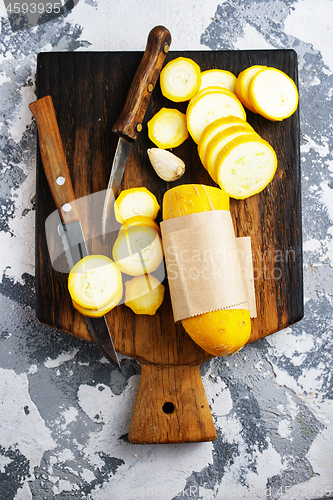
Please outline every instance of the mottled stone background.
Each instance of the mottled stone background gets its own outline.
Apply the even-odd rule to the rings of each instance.
[[[0,498],[4,500],[81,499],[101,500],[126,499],[220,499],[227,498],[309,499],[333,497],[333,396],[332,383],[333,351],[332,327],[333,265],[333,161],[332,153],[333,35],[333,0],[228,0],[219,4],[215,1],[136,0],[80,0],[72,10],[38,27],[13,32],[4,3],[0,0],[1,29],[0,38],[0,273],[0,306]],[[214,442],[178,445],[133,445],[128,442],[127,435],[141,368],[134,360],[122,358],[122,372],[113,371],[95,346],[38,323],[35,317],[34,222],[36,129],[27,106],[35,97],[36,54],[43,51],[124,50],[144,50],[148,31],[156,24],[164,24],[172,33],[174,50],[292,48],[297,51],[299,62],[305,309],[304,319],[292,327],[245,347],[241,352],[228,359],[216,358],[202,366],[203,381],[219,437]]]

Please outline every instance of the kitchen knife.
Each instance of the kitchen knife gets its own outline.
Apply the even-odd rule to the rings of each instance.
[[[113,126],[112,131],[119,136],[117,147],[112,166],[104,203],[102,219],[102,232],[104,243],[107,234],[110,232],[110,222],[112,219],[112,205],[117,196],[122,179],[129,153],[132,145],[136,139],[138,134],[142,129],[142,123],[154,88],[157,81],[167,53],[171,43],[171,36],[169,31],[163,26],[156,26],[151,30],[149,34],[145,51],[140,64],[135,74],[126,98],[125,104],[119,117]]]
[[[60,216],[61,222],[57,229],[62,240],[68,264],[70,269],[84,257],[88,254],[83,232],[75,204],[75,197],[67,165],[52,99],[49,95],[30,104],[29,107],[35,118],[38,130],[40,151],[45,174],[54,200]],[[85,316],[87,326],[94,340],[109,360],[119,366],[119,362],[107,324],[104,316],[99,318],[89,318]]]

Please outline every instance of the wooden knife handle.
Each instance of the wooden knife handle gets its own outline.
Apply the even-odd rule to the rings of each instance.
[[[77,219],[75,207],[75,197],[66,160],[53,104],[51,96],[46,96],[31,103],[29,107],[35,119],[38,130],[40,152],[45,173],[53,198],[63,223],[67,223]]]
[[[131,422],[128,438],[131,443],[139,444],[158,443],[174,443],[211,441],[216,438],[216,432],[210,410],[202,383],[199,366],[177,365],[160,365],[142,364],[142,370]]]
[[[112,131],[121,136],[131,141],[135,141],[142,127],[142,121],[144,117],[154,88],[158,78],[171,42],[171,34],[164,26],[157,26],[151,30],[149,34],[145,51],[143,57],[132,82],[126,98],[125,104],[119,117],[113,126]]]

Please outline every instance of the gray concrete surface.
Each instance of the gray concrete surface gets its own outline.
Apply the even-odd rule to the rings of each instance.
[[[4,4],[0,3],[1,26],[0,41],[0,273],[0,498],[4,500],[64,500],[84,498],[94,500],[132,499],[201,500],[232,498],[303,499],[328,498],[333,496],[333,390],[332,386],[333,217],[332,97],[333,93],[333,2],[329,0],[265,0],[189,1],[80,0],[72,10],[37,27],[13,31]],[[133,445],[128,442],[127,435],[141,368],[134,360],[122,358],[122,372],[113,371],[95,346],[40,324],[35,317],[34,221],[36,130],[27,106],[35,97],[36,54],[41,51],[124,50],[143,50],[148,32],[155,24],[163,24],[172,32],[174,50],[194,49],[293,48],[299,57],[305,309],[304,319],[291,327],[246,347],[231,358],[216,358],[202,366],[202,377],[218,435],[215,442],[177,445]]]

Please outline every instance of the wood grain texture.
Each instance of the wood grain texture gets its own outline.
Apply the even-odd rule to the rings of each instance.
[[[191,442],[208,441],[216,439],[216,432],[202,382],[200,373],[199,366],[143,364],[130,428],[128,437],[130,442],[139,444]]]
[[[301,199],[299,145],[299,118],[298,111],[282,122],[271,122],[247,110],[247,119],[256,131],[274,147],[278,158],[278,168],[275,178],[263,192],[246,200],[231,200],[231,211],[237,236],[251,235],[258,317],[252,321],[251,342],[271,334],[301,319],[303,315],[302,251],[301,242]],[[106,189],[118,138],[111,130],[123,107],[130,84],[142,58],[142,52],[125,52],[108,53],[80,52],[74,53],[43,53],[38,56],[37,69],[37,98],[50,94],[53,101],[76,198]],[[154,317],[136,316],[127,306],[121,305],[106,315],[116,350],[140,361],[149,376],[149,365],[197,367],[211,356],[194,343],[179,324],[174,324],[167,286],[165,301]],[[45,220],[55,209],[38,154],[37,165],[36,249],[37,299],[37,318],[44,323],[87,340],[92,340],[82,317],[73,309],[67,290],[67,275],[55,271],[50,262],[45,235]],[[162,106],[174,107],[185,113],[187,103],[172,103],[164,98],[156,84],[143,124],[143,128],[132,148],[123,179],[122,188],[145,186],[154,193],[161,205],[164,192],[177,184],[196,183],[215,185],[200,162],[194,142],[189,138],[174,152],[186,162],[186,174],[180,179],[172,183],[163,182],[154,172],[147,157],[147,148],[154,145],[148,140],[146,123]],[[180,56],[192,57],[203,70],[214,68],[227,69],[236,75],[250,65],[257,64],[273,66],[284,71],[297,83],[297,59],[294,50],[220,51],[169,52],[165,62]],[[149,411],[140,407],[137,402],[133,419],[140,421]],[[110,240],[105,247],[99,240],[93,243],[104,253],[111,255]],[[167,378],[154,374],[159,384],[157,393],[165,394],[163,384]],[[167,388],[170,394],[174,394],[175,385]],[[182,433],[178,428],[178,441],[182,443]],[[206,432],[207,440],[212,433]]]

